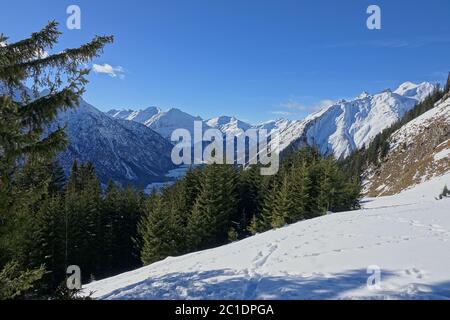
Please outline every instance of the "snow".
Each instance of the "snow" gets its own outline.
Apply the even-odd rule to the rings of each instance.
[[[282,119],[270,121],[256,125],[252,125],[233,117],[223,115],[205,121],[199,117],[195,117],[178,109],[174,108],[164,112],[154,106],[143,111],[121,110],[112,110],[108,112],[109,116],[140,122],[146,125],[166,138],[170,139],[171,133],[176,129],[181,128],[188,129],[192,134],[194,121],[202,121],[204,129],[217,128],[224,134],[238,135],[241,131],[252,128],[259,129],[266,129],[270,132],[279,131],[281,143],[280,152],[297,141],[306,142],[311,145],[317,146],[323,154],[333,154],[338,158],[347,156],[355,149],[368,145],[377,134],[398,120],[407,112],[434,90],[434,86],[427,82],[416,84],[406,81],[393,91],[387,90],[374,95],[364,92],[353,100],[347,101],[342,99],[331,105],[309,115],[305,119],[293,120]]]
[[[213,118],[205,122],[210,127],[219,129],[222,133],[232,135],[238,136],[242,132],[252,128],[252,125],[239,120],[235,117],[223,116],[218,116],[220,117]]]
[[[404,144],[408,145],[414,142],[415,136],[425,128],[439,120],[443,121],[450,125],[450,98],[439,101],[435,104],[435,107],[429,110],[423,114],[409,122],[394,133],[391,138],[391,151],[396,149]]]
[[[199,117],[195,117],[176,108],[173,108],[165,112],[160,112],[156,114],[144,123],[144,124],[160,134],[165,138],[170,139],[172,132],[178,129],[187,129],[193,137],[194,127],[194,122],[203,120]]]
[[[137,111],[131,110],[119,110],[113,109],[106,113],[110,116],[114,118],[117,118],[125,120],[133,121],[141,123],[145,123],[147,121],[152,117],[157,114],[161,112],[161,110],[157,107],[149,107],[145,109]]]
[[[413,186],[397,195],[389,196],[384,196],[376,198],[367,198],[363,200],[364,208],[375,208],[381,206],[415,205],[425,202],[434,202],[442,192],[445,186],[450,186],[450,171],[442,175],[434,177],[431,179],[414,186]]]
[[[439,200],[434,199],[442,190],[444,184],[450,182],[450,173],[424,183],[396,196],[364,200],[364,209],[354,211],[331,214],[270,231],[221,247],[177,257],[172,257],[142,268],[83,286],[86,292],[94,291],[93,297],[104,299],[450,299],[450,197]],[[379,288],[366,286],[374,266],[379,267],[381,272]]]
[[[439,152],[434,155],[434,159],[435,161],[439,161],[444,159],[450,157],[450,149],[445,149]]]
[[[415,84],[411,82],[406,82],[402,84],[393,92],[402,96],[409,97],[413,98],[420,101],[426,98],[426,96],[430,94],[434,89],[434,87],[431,83],[425,82],[419,84]]]
[[[338,158],[347,156],[354,150],[368,145],[376,135],[400,119],[403,115],[414,107],[418,102],[423,100],[434,88],[434,86],[425,82],[418,85],[409,82],[403,84],[393,92],[389,90],[373,95],[367,93],[363,93],[354,100],[348,101],[342,100],[331,106],[320,116],[309,119],[305,119],[305,127],[308,144],[318,146],[320,150],[323,154],[333,154]]]
[[[124,185],[133,184],[142,187],[162,176],[174,166],[170,160],[170,153],[172,149],[172,144],[155,132],[142,124],[108,116],[85,101],[81,99],[78,107],[60,112],[52,125],[48,128],[48,132],[53,131],[58,126],[67,126],[66,130],[70,143],[67,149],[62,153],[58,155],[58,160],[68,175],[75,159],[80,163],[89,161],[93,163],[100,181],[105,185],[111,177],[116,182]]]

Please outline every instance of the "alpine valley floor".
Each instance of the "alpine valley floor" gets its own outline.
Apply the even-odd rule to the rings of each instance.
[[[450,299],[450,198],[436,199],[445,185],[450,186],[450,172],[394,196],[363,200],[363,209],[349,212],[336,213],[295,224],[261,234],[221,247],[177,257],[172,257],[145,267],[86,285],[83,292],[93,292],[93,297],[103,299],[347,299]],[[378,290],[367,285],[369,266],[378,266],[382,272]]]

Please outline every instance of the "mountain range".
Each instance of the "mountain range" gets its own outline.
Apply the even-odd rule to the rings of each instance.
[[[316,146],[324,154],[333,154],[338,158],[347,156],[354,150],[370,143],[374,136],[398,120],[407,112],[434,90],[435,86],[427,82],[416,84],[406,81],[393,91],[388,90],[372,95],[365,92],[350,101],[341,100],[320,110],[300,120],[291,120],[281,119],[253,125],[230,116],[220,116],[215,118],[204,120],[198,116],[194,116],[175,108],[166,111],[153,107],[138,111],[130,110],[112,110],[106,113],[113,118],[133,121],[141,123],[149,127],[168,139],[174,129],[180,128],[188,129],[192,133],[194,121],[202,121],[205,128],[217,128],[225,134],[231,134],[251,128],[266,129],[271,132],[277,129],[281,136],[281,151],[290,146],[305,143]]]
[[[231,116],[220,116],[206,120],[175,108],[165,111],[157,107],[150,107],[143,110],[111,110],[105,113],[100,111],[82,99],[78,108],[68,110],[59,114],[53,126],[67,126],[69,145],[66,151],[59,155],[59,160],[68,175],[74,159],[80,162],[93,162],[101,182],[105,184],[111,179],[123,185],[134,185],[142,188],[152,183],[170,180],[167,176],[167,172],[175,168],[171,160],[172,143],[170,137],[173,130],[183,127],[193,133],[194,121],[201,121],[204,129],[217,128],[224,134],[236,134],[251,128],[267,130],[271,133],[278,130],[281,140],[280,151],[299,148],[306,144],[315,146],[324,154],[333,154],[337,158],[346,157],[354,150],[370,143],[375,135],[399,119],[434,90],[435,86],[426,82],[415,84],[411,82],[405,82],[393,91],[388,90],[372,95],[365,92],[353,99],[338,101],[302,119],[296,120],[278,119],[259,124],[250,124]]]
[[[175,167],[172,163],[170,156],[172,145],[168,140],[146,126],[136,122],[112,118],[81,99],[78,107],[58,114],[56,121],[52,126],[66,126],[66,131],[69,140],[69,144],[66,150],[57,157],[65,172],[69,175],[74,159],[81,163],[89,161],[93,163],[97,174],[102,184],[106,184],[110,178],[117,183],[124,185],[134,185],[142,188],[155,181],[161,181],[167,172]]]

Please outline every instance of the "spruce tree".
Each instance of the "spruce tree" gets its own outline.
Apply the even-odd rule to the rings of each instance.
[[[275,179],[271,179],[268,185],[264,186],[264,194],[265,194],[262,208],[261,213],[257,218],[257,232],[263,232],[271,229],[272,227],[273,214],[275,203],[277,197],[278,189],[279,184],[277,183]]]
[[[221,182],[218,164],[211,164],[201,171],[201,175],[200,190],[190,216],[189,216],[187,228],[187,237],[191,250],[195,250],[207,248],[213,246],[216,242],[218,224],[222,223],[221,219],[222,215],[220,211],[223,204],[222,193],[220,192]]]
[[[449,72],[445,87],[444,88],[444,93],[450,93],[450,72]]]
[[[28,253],[30,257],[30,266],[37,268],[44,263],[46,271],[44,280],[43,293],[49,293],[57,287],[65,276],[64,237],[64,221],[62,200],[60,195],[52,195],[44,201],[33,219],[33,224],[29,236],[29,242]]]
[[[251,218],[249,226],[247,228],[248,232],[252,235],[254,235],[258,233],[258,221],[256,215],[252,215],[254,216]]]
[[[165,258],[173,253],[174,247],[172,235],[169,229],[170,223],[170,217],[164,209],[164,205],[160,196],[153,195],[146,204],[145,211],[145,215],[139,226],[139,231],[143,241],[143,245],[141,253],[141,259],[145,266],[146,265],[161,260]]]
[[[5,36],[0,36],[0,42],[5,43],[0,48],[0,248],[12,239],[23,238],[17,229],[6,229],[10,221],[17,221],[18,217],[22,217],[35,210],[48,189],[50,176],[46,179],[33,179],[25,187],[20,182],[26,168],[32,172],[41,170],[55,154],[63,150],[66,144],[64,127],[44,135],[44,128],[52,122],[59,111],[75,106],[84,91],[88,71],[82,67],[100,53],[105,45],[112,41],[112,37],[97,37],[89,43],[77,48],[64,50],[56,54],[44,55],[43,53],[55,46],[60,35],[56,22],[50,22],[44,29],[27,39],[10,44]],[[0,260],[0,268],[3,279],[8,276],[15,277],[10,281],[16,281],[15,287],[22,289],[30,286],[30,281],[41,275],[40,268],[29,272],[28,267],[14,262],[6,264]],[[30,91],[25,87],[25,83],[33,83]],[[47,95],[38,94],[43,89],[48,89]],[[9,291],[12,298],[17,292]],[[19,283],[23,279],[23,286]],[[13,255],[8,259],[14,259]]]
[[[253,218],[256,218],[262,210],[264,198],[263,183],[263,178],[260,174],[258,166],[252,166],[239,172],[238,193],[238,208],[236,213],[237,215],[232,220],[240,222],[240,227],[237,234],[247,235],[253,233],[248,228]]]
[[[293,223],[306,218],[307,214],[308,207],[309,192],[311,184],[308,174],[308,169],[305,162],[294,165],[290,174],[291,183],[289,185],[289,197],[292,203],[290,210],[287,216],[287,223]]]
[[[279,189],[276,194],[272,208],[271,227],[274,228],[278,228],[283,226],[288,223],[288,219],[293,209],[293,203],[290,197],[290,190],[291,186],[289,180],[286,175],[283,179]]]

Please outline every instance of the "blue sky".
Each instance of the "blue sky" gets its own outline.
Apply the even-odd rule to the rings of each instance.
[[[116,39],[94,63],[101,65],[107,64],[115,69],[115,77],[102,73],[91,73],[85,99],[100,109],[125,108],[138,109],[156,105],[164,109],[178,107],[190,113],[207,118],[223,114],[232,115],[251,122],[258,122],[280,117],[301,118],[327,101],[356,96],[364,90],[374,93],[389,87],[395,87],[404,81],[444,81],[450,68],[450,0],[415,1],[345,0],[340,1],[230,0],[154,1],[144,0],[112,1],[17,0],[8,2],[7,13],[3,12],[0,22],[0,32],[9,36],[12,41],[22,39],[54,19],[61,23],[62,38],[56,50],[77,46],[90,40],[94,35],[113,34]],[[67,18],[66,9],[71,3],[81,7],[81,30],[69,30],[65,27]],[[373,3],[381,7],[381,30],[370,30],[366,27],[367,7]]]

